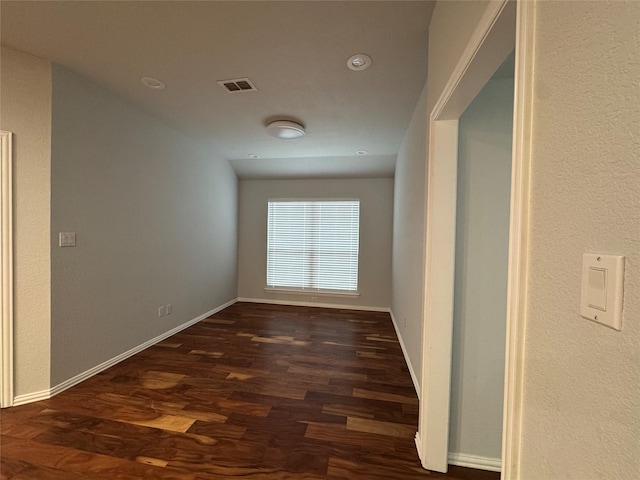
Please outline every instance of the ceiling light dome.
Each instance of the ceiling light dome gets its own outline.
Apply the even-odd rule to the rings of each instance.
[[[304,136],[306,132],[303,126],[293,121],[280,120],[272,122],[267,125],[267,133],[272,136],[278,138],[287,140],[300,138]]]

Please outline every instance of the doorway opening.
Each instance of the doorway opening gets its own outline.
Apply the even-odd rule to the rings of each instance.
[[[460,117],[458,132],[457,206],[453,321],[452,364],[449,441],[449,464],[500,471],[504,383],[504,362],[506,327],[507,281],[513,116],[513,80],[514,56],[512,52]]]
[[[420,416],[416,444],[423,468],[446,473],[448,467],[454,306],[458,165],[458,142],[460,117],[515,47],[513,123],[507,273],[505,364],[503,380],[504,400],[500,470],[504,479],[517,477],[519,465],[523,359],[524,299],[526,283],[529,179],[534,20],[535,6],[532,2],[517,2],[503,0],[489,3],[457,65],[430,115],[427,184],[424,315],[422,373],[420,388]]]

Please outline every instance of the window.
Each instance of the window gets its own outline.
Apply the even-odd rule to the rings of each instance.
[[[359,215],[359,200],[302,201],[274,200],[268,202],[267,267],[267,287],[292,290],[345,293],[357,293],[358,283]]]

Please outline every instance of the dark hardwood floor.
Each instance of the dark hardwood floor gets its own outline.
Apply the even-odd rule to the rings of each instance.
[[[155,479],[195,480],[235,478],[260,479],[434,479],[497,480],[500,474],[452,466],[448,475],[425,472],[420,466],[413,442],[418,420],[418,401],[390,319],[387,313],[238,303],[49,400],[1,411],[1,478],[14,480]]]

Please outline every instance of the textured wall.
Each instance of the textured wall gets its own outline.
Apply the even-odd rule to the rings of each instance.
[[[537,6],[536,36],[529,290],[526,336],[522,479],[640,479],[640,227],[640,2],[540,2]],[[586,251],[626,255],[623,325],[621,333],[584,319],[579,314],[582,253]]]
[[[337,180],[244,180],[240,182],[239,225],[238,297],[284,301],[312,302],[312,296],[319,303],[388,308],[390,304],[391,280],[391,236],[393,204],[393,179],[341,179]],[[360,198],[359,298],[352,298],[306,294],[292,294],[265,292],[266,274],[267,201],[276,198]]]
[[[14,395],[21,395],[49,388],[50,344],[50,199],[51,137],[51,64],[43,59],[2,47],[1,55],[0,120],[0,129],[13,132],[14,280]]]
[[[52,295],[51,382],[55,385],[192,319],[236,297],[237,219],[237,179],[228,162],[205,152],[192,141],[168,128],[162,123],[57,64],[53,72],[52,165]],[[74,249],[57,247],[56,232],[77,232],[77,245]],[[173,304],[173,315],[158,318],[158,307]]]
[[[499,461],[501,455],[506,317],[511,159],[513,116],[513,78],[493,78],[482,90],[460,118],[459,127],[457,218],[456,225],[456,259],[451,391],[451,410],[449,448],[451,452],[474,455]],[[513,72],[513,62],[511,58],[507,63]]]
[[[425,167],[427,156],[427,143],[428,121],[426,86],[417,104],[409,127],[400,148],[397,158],[394,185],[392,292],[392,312],[408,355],[408,362],[415,375],[416,381],[420,382],[421,376],[423,322],[424,256],[424,230],[426,187]]]

